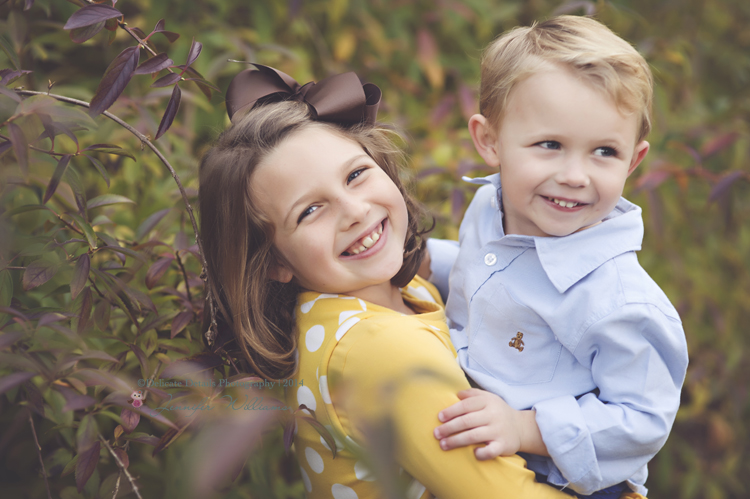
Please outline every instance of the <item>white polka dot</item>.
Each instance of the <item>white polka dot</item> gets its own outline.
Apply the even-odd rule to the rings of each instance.
[[[365,448],[354,441],[351,437],[347,435],[345,438],[346,441],[348,446],[356,451],[365,451]]]
[[[340,313],[339,318],[339,325],[340,325],[346,320],[354,315],[355,315],[361,312],[362,311],[345,311]]]
[[[300,467],[302,478],[306,490],[309,494],[312,490],[312,485],[310,479],[308,475],[302,467]]]
[[[358,299],[358,300],[363,311],[366,311],[367,309],[366,302],[361,299]]]
[[[340,484],[334,484],[331,489],[334,499],[358,499],[358,496],[354,490],[344,485]]]
[[[309,352],[314,352],[318,350],[322,344],[325,338],[325,328],[321,325],[313,325],[305,334],[305,344]]]
[[[435,300],[426,288],[422,286],[416,287],[409,286],[409,291],[416,297],[424,301],[435,302]]]
[[[415,478],[411,483],[407,489],[406,494],[407,499],[417,499],[421,498],[427,488],[419,482]]]
[[[375,481],[375,477],[371,470],[362,462],[358,461],[354,466],[354,470],[356,478],[363,481]]]
[[[321,396],[323,400],[326,404],[332,404],[329,391],[327,383],[327,376],[321,376],[319,380],[319,389]]]
[[[312,471],[319,474],[323,472],[324,468],[324,463],[323,459],[318,452],[308,446],[305,450],[305,455],[308,463]]]
[[[316,368],[316,379],[319,379],[319,368],[320,367]]]
[[[298,406],[303,404],[310,409],[316,410],[316,400],[314,395],[310,388],[306,386],[303,386],[298,389],[297,398]]]
[[[300,306],[300,310],[304,313],[308,313],[312,308],[314,306],[315,302],[321,299],[330,298],[337,298],[339,295],[331,294],[321,294],[313,300],[309,302],[304,303]]]
[[[352,317],[346,321],[340,326],[336,332],[335,337],[337,341],[341,339],[347,331],[357,323],[361,320],[356,317]]]

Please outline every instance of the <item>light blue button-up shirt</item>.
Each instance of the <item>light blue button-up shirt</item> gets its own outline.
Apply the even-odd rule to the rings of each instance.
[[[499,395],[515,409],[535,409],[537,422],[551,458],[525,455],[532,470],[547,476],[548,482],[586,495],[626,480],[634,490],[646,495],[647,464],[665,443],[676,415],[688,360],[686,341],[679,316],[665,294],[640,266],[634,253],[642,247],[643,227],[640,208],[623,199],[602,223],[565,237],[538,237],[504,234],[500,184],[498,174],[471,182],[482,184],[461,223],[458,255],[447,241],[430,241],[435,283],[445,291],[445,278],[454,257],[446,311],[462,369],[480,386]]]

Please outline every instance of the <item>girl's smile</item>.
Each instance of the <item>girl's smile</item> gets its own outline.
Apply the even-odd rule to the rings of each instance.
[[[294,279],[303,288],[325,293],[348,294],[387,306],[396,289],[389,281],[401,269],[408,221],[406,204],[397,186],[358,143],[321,127],[310,127],[294,133],[282,142],[259,164],[251,179],[251,187],[257,206],[271,221],[275,229],[274,245],[282,257],[270,274],[273,279],[284,282]]]

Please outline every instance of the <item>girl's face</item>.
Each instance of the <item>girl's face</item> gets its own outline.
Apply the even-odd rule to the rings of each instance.
[[[302,288],[325,293],[347,294],[371,300],[374,293],[391,289],[390,280],[401,269],[408,221],[406,204],[396,185],[358,143],[321,128],[311,127],[295,133],[285,140],[260,163],[253,174],[250,187],[258,208],[269,217],[275,228],[274,244],[285,260],[272,270],[271,278],[287,283],[294,277]]]

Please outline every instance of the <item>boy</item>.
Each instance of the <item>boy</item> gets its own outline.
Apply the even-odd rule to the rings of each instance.
[[[479,113],[470,119],[469,129],[477,151],[488,165],[499,168],[498,174],[471,182],[482,185],[467,211],[460,230],[460,249],[450,276],[450,291],[446,309],[461,366],[476,384],[500,397],[476,389],[461,393],[462,402],[440,412],[441,426],[434,431],[443,449],[478,443],[488,443],[474,452],[480,460],[521,451],[541,480],[582,496],[617,497],[628,488],[645,495],[646,465],[664,444],[675,418],[687,365],[687,348],[679,316],[662,291],[639,265],[635,253],[641,246],[643,227],[640,209],[621,197],[625,181],[647,154],[653,81],[647,63],[637,51],[597,21],[585,17],[563,16],[525,28],[516,28],[497,39],[484,51]],[[449,250],[439,241],[430,241],[435,282],[445,275]]]

